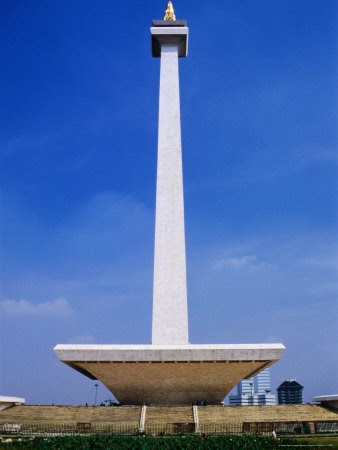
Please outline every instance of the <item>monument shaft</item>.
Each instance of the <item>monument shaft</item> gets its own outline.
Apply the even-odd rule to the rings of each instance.
[[[180,107],[178,61],[178,43],[169,43],[163,42],[161,46],[161,59],[160,82],[158,144],[155,238],[154,265],[153,304],[152,344],[188,344],[188,327],[185,244],[184,209],[181,140]]]

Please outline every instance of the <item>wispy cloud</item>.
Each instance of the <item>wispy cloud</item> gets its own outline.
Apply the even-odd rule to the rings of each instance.
[[[220,259],[214,263],[214,268],[217,269],[229,268],[237,270],[245,268],[254,269],[259,269],[268,267],[272,267],[272,265],[263,261],[259,260],[256,255],[243,255],[245,256],[233,257],[228,257]]]
[[[332,257],[323,258],[317,257],[308,257],[300,260],[300,263],[302,263],[319,268],[321,268],[327,270],[333,270],[337,271],[338,269],[338,261]]]
[[[59,298],[52,301],[47,301],[38,303],[34,303],[26,300],[4,300],[0,302],[0,310],[9,315],[24,316],[32,316],[55,317],[62,317],[70,315],[72,313],[72,309],[66,299],[62,298]]]

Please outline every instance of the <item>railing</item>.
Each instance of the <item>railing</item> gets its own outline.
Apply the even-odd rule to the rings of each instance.
[[[195,424],[193,423],[145,423],[145,434],[156,435],[179,434],[195,434]]]
[[[243,424],[241,423],[208,423],[208,424],[199,422],[199,429],[200,433],[210,435],[218,435],[239,434],[243,434]]]
[[[136,435],[142,433],[149,435],[183,435],[196,433],[195,427],[195,423],[147,423],[147,420],[144,425],[144,429],[140,429],[140,422],[116,423],[74,422],[63,423],[59,422],[0,423],[0,434],[39,436],[55,436],[85,434],[110,435]],[[199,433],[204,433],[210,435],[270,434],[274,431],[278,434],[283,435],[298,434],[321,433],[338,433],[338,421],[319,421],[317,422],[257,422],[235,423],[199,423]]]
[[[65,423],[57,422],[32,422],[30,423],[13,424],[7,423],[0,423],[0,433],[12,434],[35,435],[62,435],[85,434],[104,434],[133,435],[139,433],[139,422],[121,423],[104,423],[82,422],[69,422]]]
[[[338,422],[315,422],[315,427],[316,433],[338,433]]]

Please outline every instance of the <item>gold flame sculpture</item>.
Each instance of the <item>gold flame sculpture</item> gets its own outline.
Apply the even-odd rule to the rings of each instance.
[[[165,13],[163,20],[166,21],[176,21],[175,12],[174,14],[174,9],[173,5],[171,1],[168,1],[168,2]]]

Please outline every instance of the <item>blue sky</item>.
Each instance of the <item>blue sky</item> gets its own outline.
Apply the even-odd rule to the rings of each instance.
[[[156,0],[123,2],[76,0],[43,1],[1,0],[0,5],[1,60],[0,107],[0,394],[26,397],[28,403],[93,403],[95,383],[60,363],[52,351],[57,343],[150,343],[159,69],[159,60],[151,58],[149,29],[152,19],[162,18],[166,2]],[[288,347],[282,359],[271,368],[273,390],[286,378],[296,378],[304,387],[305,402],[317,395],[338,393],[337,340],[337,164],[335,44],[337,6],[335,0],[233,0],[197,1],[177,0],[174,4],[177,18],[187,19],[190,29],[189,58],[180,60],[180,71],[190,337],[191,343],[255,343],[282,342]],[[98,402],[110,397],[102,384],[98,389]]]

